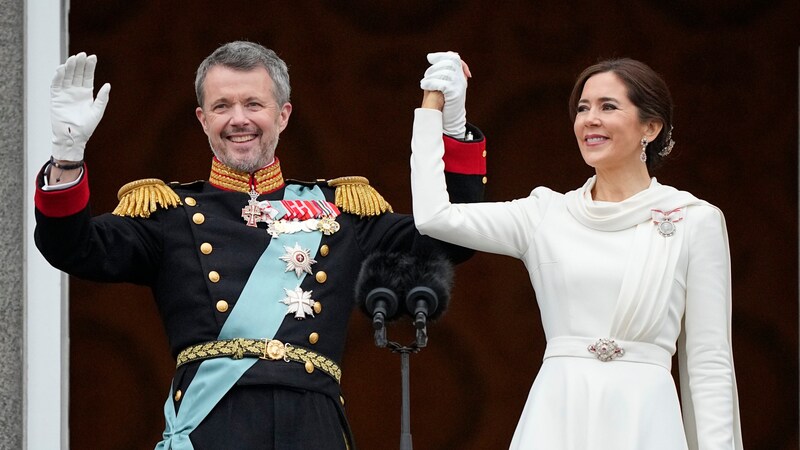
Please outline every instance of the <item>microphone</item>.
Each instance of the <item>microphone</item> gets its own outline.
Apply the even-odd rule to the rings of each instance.
[[[408,313],[412,315],[414,325],[417,330],[417,347],[423,347],[427,346],[427,322],[436,320],[443,314],[449,304],[454,272],[452,263],[440,254],[430,253],[427,258],[420,256],[410,257],[409,288],[405,298],[405,305]]]
[[[406,256],[396,253],[372,253],[363,262],[355,286],[355,299],[362,312],[372,319],[372,324],[375,331],[375,342],[377,347],[386,347],[388,343],[385,326],[386,322],[396,319],[399,315],[399,299],[405,297],[408,285],[407,276],[409,272],[410,260]]]

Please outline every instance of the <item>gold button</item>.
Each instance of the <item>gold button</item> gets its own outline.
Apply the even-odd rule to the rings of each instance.
[[[220,280],[220,276],[218,272],[214,271],[210,271],[208,275],[208,277],[211,282],[216,283]]]
[[[322,257],[327,256],[329,253],[329,246],[326,244],[321,246],[319,252]]]
[[[212,253],[213,249],[212,245],[210,243],[206,242],[200,245],[200,251],[204,254],[208,255],[208,254]]]
[[[229,309],[229,305],[227,301],[223,300],[219,300],[216,304],[216,308],[219,312],[224,313]]]
[[[180,389],[176,391],[174,395],[174,399],[177,403],[178,400],[179,402],[182,397],[182,392]]]
[[[487,152],[485,149],[482,153],[482,157],[484,157],[485,158],[487,154]]]
[[[204,221],[205,219],[203,214],[201,213],[195,213],[192,217],[193,222],[198,225],[204,223]]]
[[[313,306],[313,311],[314,309],[315,314],[320,314],[322,309],[322,306],[320,302],[315,302]]]
[[[318,283],[325,283],[327,279],[327,275],[326,272],[322,271],[319,271],[315,274],[315,278]]]
[[[306,361],[305,364],[305,368],[306,372],[310,374],[313,372],[315,368],[311,361]]]
[[[487,184],[488,180],[488,179],[485,175],[482,179],[482,183],[485,184]]]
[[[309,339],[308,339],[311,344],[315,344],[318,342],[319,338],[319,334],[317,332],[313,332],[309,335]]]
[[[192,197],[187,197],[184,199],[184,203],[189,206],[194,206],[197,204],[195,199]]]

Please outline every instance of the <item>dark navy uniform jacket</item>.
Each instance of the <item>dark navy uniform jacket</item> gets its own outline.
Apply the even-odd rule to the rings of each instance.
[[[227,189],[212,182],[204,181],[170,186],[180,199],[180,206],[155,210],[147,217],[123,217],[106,213],[92,218],[88,205],[88,171],[78,185],[61,191],[36,191],[36,245],[53,266],[74,276],[94,281],[135,283],[151,287],[167,335],[173,357],[189,346],[216,340],[259,257],[269,245],[294,246],[291,233],[274,238],[266,232],[264,223],[256,227],[245,226],[242,210],[250,198],[247,193]],[[340,364],[342,359],[347,328],[354,304],[354,286],[363,260],[374,252],[426,252],[435,246],[455,262],[465,259],[471,254],[464,249],[438,243],[417,233],[411,216],[389,212],[370,217],[360,217],[343,209],[338,217],[339,231],[322,237],[310,274],[304,278],[300,286],[303,291],[311,291],[321,307],[313,317],[298,321],[293,314],[285,315],[274,339],[310,349]],[[264,385],[322,393],[337,405],[343,430],[347,431],[339,386],[333,378],[318,370],[309,373],[301,363],[260,360],[243,375],[236,385]],[[485,168],[485,143],[476,128],[476,140],[466,143],[446,138],[448,188],[453,202],[469,202],[482,200]],[[200,360],[179,367],[174,378],[172,392],[185,391],[192,381]],[[283,198],[285,184],[257,199],[275,201]],[[317,182],[327,201],[335,203],[335,190],[325,182]],[[181,400],[173,395],[174,409],[179,410]]]

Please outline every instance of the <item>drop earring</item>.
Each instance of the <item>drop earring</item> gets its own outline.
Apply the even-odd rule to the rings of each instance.
[[[646,148],[648,144],[646,137],[642,137],[641,142],[642,150],[640,156],[640,160],[644,163],[646,163],[647,159]]]

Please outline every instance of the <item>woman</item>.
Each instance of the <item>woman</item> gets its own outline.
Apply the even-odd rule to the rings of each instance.
[[[672,102],[666,83],[644,63],[629,59],[607,60],[585,69],[574,85],[569,105],[578,146],[585,162],[596,171],[581,188],[563,194],[538,186],[528,197],[507,202],[450,205],[444,179],[442,132],[460,135],[467,71],[456,53],[435,54],[420,86],[425,90],[422,107],[415,111],[411,164],[414,219],[420,232],[454,244],[521,259],[528,269],[540,310],[548,347],[511,442],[511,449],[577,450],[598,449],[617,450],[742,449],[730,335],[730,266],[727,236],[723,215],[717,208],[689,194],[659,183],[648,172],[672,150]],[[669,365],[676,349],[680,355],[683,417]]]

